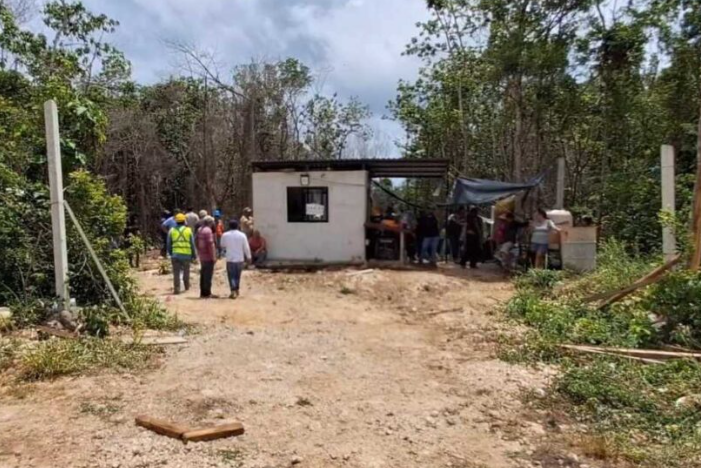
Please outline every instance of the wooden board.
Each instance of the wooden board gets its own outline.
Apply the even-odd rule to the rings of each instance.
[[[135,421],[136,425],[140,426],[162,435],[177,439],[182,439],[183,435],[188,431],[188,428],[165,421],[145,416],[138,416]]]
[[[128,344],[132,344],[134,343],[146,346],[149,345],[149,346],[168,345],[175,345],[184,344],[188,343],[188,340],[182,337],[177,336],[167,337],[169,336],[158,337],[156,336],[150,337],[147,336],[136,340],[132,337],[124,337],[122,340],[123,343]]]
[[[642,362],[646,364],[660,364],[664,362],[664,360],[639,357],[616,352],[606,351],[602,348],[582,346],[568,345],[560,345],[561,348],[587,353],[604,355],[612,357],[622,358],[635,361]]]
[[[620,348],[596,346],[566,345],[561,345],[561,347],[580,351],[596,352],[603,352],[631,356],[648,359],[662,360],[679,359],[690,359],[701,360],[701,353],[659,350],[639,349]]]
[[[69,339],[74,339],[78,337],[76,333],[64,330],[58,330],[58,329],[46,326],[37,326],[36,328],[37,332],[52,336]]]
[[[182,439],[185,441],[195,442],[206,441],[242,435],[245,431],[243,425],[240,423],[236,422],[234,423],[226,424],[218,426],[189,430],[182,435]]]

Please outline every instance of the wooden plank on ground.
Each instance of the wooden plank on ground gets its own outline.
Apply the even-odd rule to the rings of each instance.
[[[188,431],[188,428],[165,421],[145,416],[138,416],[135,420],[136,425],[148,429],[161,435],[177,439],[182,439],[183,435]]]
[[[561,349],[562,348],[579,352],[604,355],[614,357],[622,358],[634,361],[642,362],[646,364],[660,364],[664,362],[663,360],[646,358],[618,353],[604,350],[596,347],[592,347],[571,345],[560,345]]]
[[[128,344],[136,343],[136,344],[152,346],[165,345],[173,345],[184,344],[188,343],[188,340],[182,337],[177,336],[167,337],[169,336],[161,337],[154,336],[152,337],[144,337],[139,340],[132,337],[124,337],[122,340],[123,343]]]
[[[78,334],[69,331],[56,329],[56,328],[45,326],[40,326],[36,327],[37,332],[52,336],[69,339],[73,339],[78,338]]]
[[[187,431],[182,435],[182,439],[185,441],[195,442],[206,441],[242,435],[245,431],[243,425],[237,422],[216,426],[196,429]]]
[[[364,270],[362,270],[349,272],[348,271],[347,276],[355,277],[353,276],[359,276],[371,273],[375,271],[374,269],[366,269]]]
[[[584,351],[593,350],[618,354],[658,360],[685,359],[690,359],[701,360],[701,353],[690,352],[686,351],[674,351],[660,350],[620,348],[596,346],[566,345],[561,345],[565,348]]]

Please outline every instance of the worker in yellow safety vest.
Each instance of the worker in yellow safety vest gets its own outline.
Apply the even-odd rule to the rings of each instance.
[[[194,236],[191,229],[186,226],[186,216],[180,213],[175,216],[176,226],[170,229],[167,240],[167,251],[171,259],[173,274],[173,286],[174,294],[180,294],[180,279],[181,273],[185,291],[190,290],[190,270],[191,262],[196,259],[196,251],[195,247]]]

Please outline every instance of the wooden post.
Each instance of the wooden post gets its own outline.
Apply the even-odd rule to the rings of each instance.
[[[400,257],[400,262],[403,266],[407,261],[406,256],[406,243],[404,227],[405,226],[401,225],[400,238],[400,252],[399,259]]]
[[[44,103],[44,110],[49,177],[54,259],[55,283],[55,291],[60,303],[60,309],[69,310],[70,302],[67,277],[68,273],[67,245],[66,240],[65,217],[63,194],[63,182],[59,132],[58,113],[55,101],[49,100]]]
[[[565,178],[566,174],[565,172],[566,168],[565,164],[566,162],[564,157],[558,158],[557,178],[556,197],[556,201],[555,208],[559,210],[564,209],[565,201]]]
[[[673,214],[675,213],[675,187],[674,148],[668,144],[661,147],[661,171],[662,193],[662,209]],[[672,227],[663,227],[663,250],[665,262],[669,262],[676,254],[676,239]]]

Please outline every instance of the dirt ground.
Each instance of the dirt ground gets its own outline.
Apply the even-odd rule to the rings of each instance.
[[[171,278],[151,270],[138,273],[143,292],[156,296],[183,319],[199,326],[186,345],[169,347],[154,370],[130,374],[101,373],[0,389],[0,467],[289,467],[433,467],[478,468],[587,466],[547,454],[538,460],[547,431],[527,415],[520,398],[524,391],[542,392],[548,373],[505,363],[495,358],[495,341],[501,325],[493,314],[496,306],[512,294],[510,283],[489,267],[471,272],[444,266],[438,270],[399,271],[377,270],[360,274],[353,270],[302,273],[244,272],[242,297],[234,301],[227,299],[199,300],[195,289],[181,296],[169,295]],[[240,420],[247,433],[237,438],[187,445],[134,426],[134,417],[141,414],[191,424]],[[213,292],[226,295],[224,274],[219,264]]]

